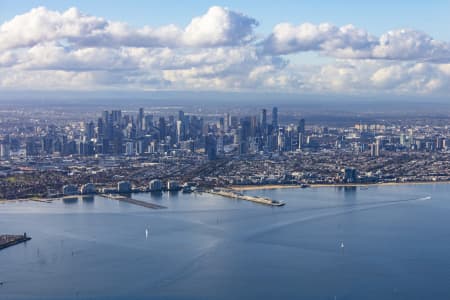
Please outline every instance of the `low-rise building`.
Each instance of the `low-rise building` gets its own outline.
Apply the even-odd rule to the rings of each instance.
[[[76,185],[72,184],[67,184],[69,185],[64,185],[62,189],[62,192],[64,196],[69,195],[74,195],[78,194],[78,187]]]
[[[95,184],[91,183],[87,183],[87,184],[82,185],[80,190],[82,195],[83,193],[84,195],[88,194],[95,194],[96,192],[96,188]]]
[[[149,190],[153,192],[157,191],[161,191],[163,189],[163,185],[162,181],[158,179],[153,179],[155,180],[151,180],[149,184]]]
[[[119,181],[117,185],[117,192],[120,193],[130,193],[131,191],[131,183],[128,181]]]
[[[167,190],[170,191],[176,191],[180,189],[180,187],[178,181],[170,180],[167,183]]]

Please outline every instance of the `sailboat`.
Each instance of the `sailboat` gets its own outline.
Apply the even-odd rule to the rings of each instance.
[[[147,227],[145,230],[145,235],[147,240],[148,238],[149,231]]]

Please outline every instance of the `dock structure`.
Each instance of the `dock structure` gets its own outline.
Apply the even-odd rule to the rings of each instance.
[[[4,249],[11,246],[31,240],[31,237],[28,237],[25,232],[23,235],[0,235],[0,250]]]
[[[260,204],[271,206],[284,206],[285,204],[284,202],[262,197],[246,195],[232,190],[224,189],[212,189],[214,190],[205,191],[211,194],[217,195],[230,198],[249,201]]]
[[[167,207],[157,204],[143,201],[134,199],[121,195],[106,194],[102,194],[101,196],[107,198],[124,202],[144,207],[151,209],[166,209]]]

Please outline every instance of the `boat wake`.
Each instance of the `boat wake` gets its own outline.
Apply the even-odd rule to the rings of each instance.
[[[260,228],[247,236],[247,240],[252,240],[267,234],[281,229],[288,226],[306,222],[308,222],[335,216],[347,214],[379,208],[395,205],[408,202],[423,201],[430,200],[431,196],[420,197],[420,198],[386,201],[375,204],[360,205],[351,207],[347,207],[340,209],[336,209],[330,212],[329,211],[312,215],[304,216],[299,218],[293,219],[286,221],[272,224],[263,228]]]

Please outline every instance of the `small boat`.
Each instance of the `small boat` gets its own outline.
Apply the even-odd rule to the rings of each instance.
[[[286,203],[281,201],[275,200],[271,200],[272,205],[279,206],[284,206],[285,204]],[[266,199],[269,200],[271,199]]]
[[[184,186],[182,190],[182,193],[190,193],[194,192],[195,189],[191,186],[187,185],[188,186]]]

